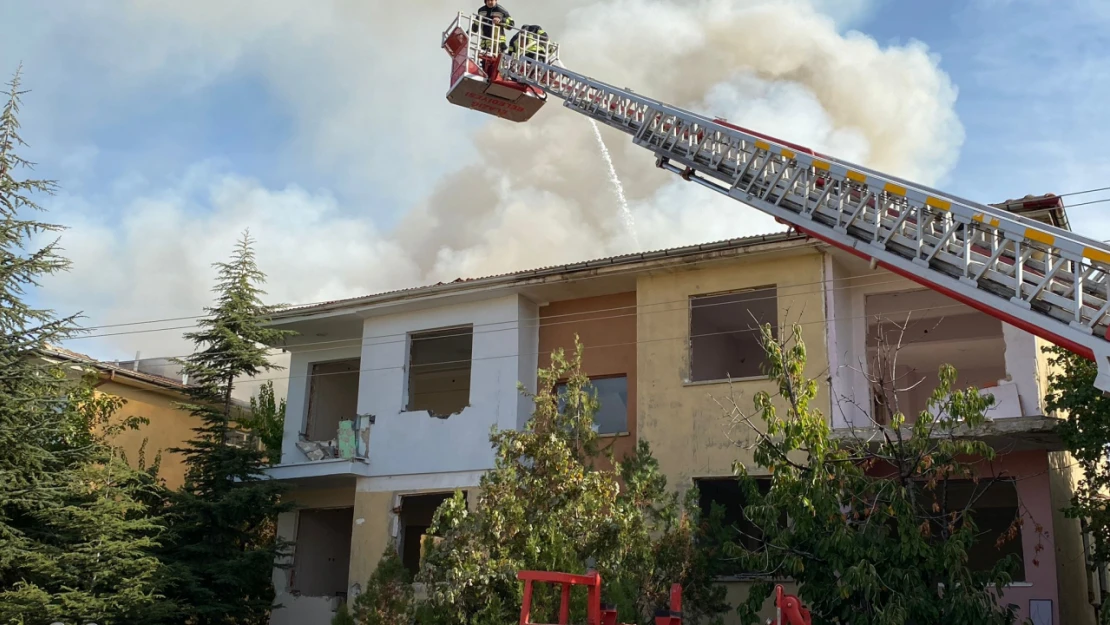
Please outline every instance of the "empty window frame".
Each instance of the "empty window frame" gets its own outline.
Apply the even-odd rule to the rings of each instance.
[[[764,351],[760,344],[760,325],[770,324],[773,335],[777,337],[777,318],[778,314],[777,287],[772,286],[743,291],[690,297],[690,381],[713,381],[759,377],[763,376]]]
[[[473,325],[422,332],[415,332],[410,335],[407,399],[407,411],[428,411],[430,415],[442,417],[461,412],[469,404],[473,341]]]
[[[414,575],[418,572],[424,553],[424,540],[432,536],[428,532],[436,511],[443,502],[453,497],[453,492],[442,493],[405,495],[401,497],[401,506],[398,519],[401,534],[398,543],[403,566]],[[467,493],[463,490],[464,501]]]
[[[307,441],[329,441],[338,437],[339,422],[346,420],[353,420],[357,414],[357,410],[360,358],[313,363],[310,368],[309,394],[308,409],[304,433]]]
[[[622,434],[628,432],[628,382],[626,374],[617,376],[599,377],[590,378],[590,382],[584,390],[588,393],[596,396],[599,403],[598,409],[594,416],[595,428],[598,434]],[[558,407],[561,413],[565,408],[565,403],[563,399],[566,389],[566,383],[559,383],[555,389],[559,400]]]
[[[320,597],[345,597],[347,593],[352,533],[353,507],[322,509],[304,509],[297,512],[297,524],[291,585],[293,591],[303,596]]]
[[[695,480],[699,498],[699,507],[703,520],[708,520],[714,506],[719,506],[723,514],[721,521],[727,541],[738,543],[751,552],[763,550],[763,536],[761,531],[744,513],[746,498],[737,478],[700,478]],[[750,575],[756,572],[740,568],[737,563],[723,571],[723,576],[739,576]],[[765,495],[769,491],[771,483],[769,478],[756,478],[758,490]],[[785,512],[779,520],[785,525],[787,521]]]
[[[971,480],[950,480],[925,493],[921,499],[925,507],[930,510],[933,503],[944,506],[938,515],[964,511],[970,503],[971,517],[976,527],[975,542],[968,548],[968,565],[973,571],[988,571],[1003,558],[1013,554],[1019,564],[1012,581],[1020,582],[1025,580],[1024,553],[1021,532],[999,545],[998,540],[1005,535],[1020,515],[1020,505],[1015,481],[1008,479],[983,479],[977,484]],[[932,522],[933,536],[941,536],[940,520]]]

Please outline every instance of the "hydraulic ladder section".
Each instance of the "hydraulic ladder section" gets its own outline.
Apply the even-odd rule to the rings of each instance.
[[[1110,393],[1110,247],[1068,231],[830,157],[652,100],[531,57],[503,55],[499,63],[502,74],[564,100],[564,106],[631,135],[635,144],[656,153],[658,166],[769,214],[798,231],[846,251],[1040,337],[1098,363],[1097,388]]]

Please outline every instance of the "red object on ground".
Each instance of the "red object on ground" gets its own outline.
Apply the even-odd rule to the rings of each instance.
[[[802,606],[799,598],[794,595],[787,595],[781,585],[777,585],[775,590],[776,594],[775,606],[779,609],[780,615],[780,625],[784,623],[791,625],[811,625],[811,619],[810,612]]]
[[[601,606],[601,578],[599,572],[591,571],[584,576],[558,572],[536,571],[520,571],[517,578],[525,582],[519,625],[547,625],[531,622],[531,606],[534,583],[559,584],[562,589],[558,625],[568,625],[569,613],[570,593],[573,586],[584,586],[587,590],[587,625],[617,625],[617,610]],[[656,625],[681,625],[681,585],[673,584],[670,593],[670,609],[657,613],[655,619]]]

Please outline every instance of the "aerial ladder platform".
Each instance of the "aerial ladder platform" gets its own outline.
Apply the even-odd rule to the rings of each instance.
[[[714,118],[706,117],[566,69],[560,61],[558,44],[521,30],[517,47],[501,52],[493,41],[484,42],[480,17],[461,13],[443,35],[443,46],[458,64],[464,60],[500,82],[514,82],[539,105],[517,119],[501,114],[515,122],[530,118],[549,96],[561,99],[565,107],[627,134],[635,144],[656,154],[656,166],[768,214],[793,229],[879,266],[1097,363],[1096,388],[1110,393],[1110,246],[1067,230],[842,160]]]

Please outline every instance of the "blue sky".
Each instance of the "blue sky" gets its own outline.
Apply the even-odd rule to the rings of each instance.
[[[9,27],[0,47],[0,71],[24,63],[24,134],[40,174],[60,180],[63,191],[46,202],[52,218],[71,227],[62,240],[75,269],[35,296],[62,311],[84,310],[91,325],[198,314],[208,298],[212,262],[226,257],[241,229],[252,228],[275,301],[307,302],[630,250],[587,122],[561,110],[547,110],[530,126],[500,124],[445,103],[448,59],[438,47],[439,35],[458,6],[445,0],[412,0],[402,20],[358,3],[255,0],[151,3],[134,0],[59,3],[0,0],[0,14]],[[1110,92],[1110,10],[1100,0],[889,0],[817,1],[829,19],[807,16],[803,4],[762,0],[568,0],[564,3],[512,0],[513,13],[539,21],[565,43],[569,63],[605,80],[822,147],[850,159],[859,156],[975,200],[994,202],[1028,193],[1069,192],[1110,185],[1105,108]],[[755,233],[773,224],[670,183],[622,138],[605,130],[644,245],[653,247]],[[104,357],[175,355],[185,349],[177,331],[88,339],[70,346]],[[1078,207],[1069,214],[1076,228],[1110,240],[1109,203]],[[795,78],[818,66],[844,72],[849,89]],[[812,49],[783,71],[774,56]],[[723,40],[736,50],[713,50]]]

